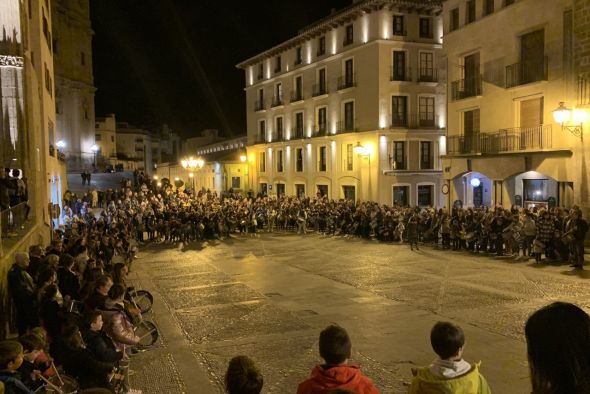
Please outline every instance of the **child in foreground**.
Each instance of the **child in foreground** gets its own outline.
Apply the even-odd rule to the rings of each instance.
[[[412,370],[414,377],[408,394],[453,393],[470,394],[490,394],[491,392],[486,380],[479,372],[480,363],[470,364],[462,358],[465,340],[463,331],[460,327],[449,322],[437,322],[431,330],[431,346],[439,358],[430,366]]]

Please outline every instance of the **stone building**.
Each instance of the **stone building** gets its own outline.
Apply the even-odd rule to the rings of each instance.
[[[448,84],[447,154],[444,158],[444,175],[448,189],[447,204],[478,205],[563,206],[582,205],[588,208],[588,149],[583,130],[588,131],[588,73],[590,65],[590,45],[588,17],[589,2],[569,0],[446,0],[443,7],[444,51],[447,58]],[[560,105],[569,109],[569,121],[557,123],[554,114]]]
[[[74,1],[60,0],[54,0],[52,10],[52,16],[54,28],[52,43],[54,56],[56,113],[57,121],[55,137],[62,145],[61,150],[67,155],[67,166],[69,172],[88,170],[92,168],[94,152],[90,149],[94,143],[94,126],[95,122],[94,103],[94,95],[96,90],[94,86],[92,68],[92,37],[94,33],[91,28],[89,9],[89,0]]]
[[[440,206],[445,203],[442,193],[442,169],[440,154],[445,154],[445,64],[442,59],[442,9],[440,1],[397,0],[361,0],[299,31],[296,36],[237,65],[244,72],[247,109],[248,160],[254,190],[263,193],[312,196],[319,193],[335,199],[343,198],[369,200],[390,204]]]

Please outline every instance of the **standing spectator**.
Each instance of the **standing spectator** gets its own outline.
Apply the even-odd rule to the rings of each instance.
[[[585,238],[589,228],[587,221],[583,218],[580,209],[573,209],[572,224],[571,222],[573,233],[573,249],[572,247],[573,255],[573,262],[572,266],[579,269],[583,269],[584,261],[584,244]]]
[[[528,361],[533,393],[561,394],[590,393],[590,317],[580,308],[572,304],[560,302],[555,302],[538,310],[530,316],[525,326],[525,334],[527,345]]]
[[[43,257],[43,250],[40,245],[33,245],[29,247],[29,266],[27,269],[27,271],[31,276],[36,283],[39,270],[41,266]]]
[[[543,211],[539,220],[537,224],[537,240],[545,245],[545,254],[546,258],[551,258],[553,255],[553,239],[555,231],[555,223],[551,216],[550,212],[547,210]]]
[[[297,394],[322,394],[338,388],[351,390],[359,394],[378,394],[379,392],[370,379],[362,374],[359,367],[347,364],[351,354],[351,341],[345,329],[336,325],[332,325],[321,331],[319,339],[319,348],[320,356],[325,360],[325,364],[316,366],[312,371],[310,378],[299,384]]]
[[[60,260],[60,266],[57,273],[60,292],[68,301],[73,300],[79,300],[80,280],[77,273],[74,271],[75,261],[71,255],[66,253],[61,255]]]
[[[410,219],[406,228],[406,236],[409,243],[412,251],[413,251],[415,245],[417,251],[418,249],[419,251],[418,240],[418,223],[417,219],[415,215],[413,215]]]
[[[29,265],[29,255],[24,252],[20,252],[15,255],[15,262],[10,269],[8,273],[8,286],[17,311],[17,326],[19,335],[25,334],[27,330],[38,325],[37,312],[37,306],[35,298],[35,285],[33,279],[26,270]]]
[[[3,211],[10,207],[10,198],[9,194],[10,184],[9,180],[7,178],[6,172],[0,168],[0,210]]]
[[[86,181],[86,172],[82,172],[81,175],[82,181],[82,185],[85,185]]]

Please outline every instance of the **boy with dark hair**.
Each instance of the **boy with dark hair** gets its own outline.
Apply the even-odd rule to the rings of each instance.
[[[10,394],[32,394],[33,392],[22,382],[20,373],[17,371],[24,361],[23,347],[19,342],[8,340],[0,341],[0,381],[4,383],[5,393]]]
[[[230,360],[225,377],[225,386],[227,394],[258,394],[261,392],[263,385],[263,377],[259,370],[251,359],[246,356],[236,356]]]
[[[320,333],[319,344],[320,356],[325,360],[325,364],[316,366],[311,373],[311,377],[299,385],[297,394],[326,394],[336,389],[350,390],[358,394],[378,394],[379,392],[376,388],[371,380],[362,374],[359,367],[347,364],[351,354],[351,341],[345,329],[336,325],[330,325]]]
[[[41,384],[36,373],[35,361],[39,355],[43,352],[45,344],[43,340],[33,333],[29,333],[22,336],[18,339],[19,343],[23,346],[23,351],[24,355],[22,364],[18,369],[22,379],[22,382],[28,387],[37,389]]]
[[[447,392],[452,393],[479,394],[491,394],[491,391],[485,379],[479,372],[480,363],[476,363],[472,366],[462,358],[465,341],[463,330],[458,326],[448,322],[437,322],[431,330],[431,344],[433,349],[439,357],[431,366],[412,370],[414,377],[408,394],[423,394]]]

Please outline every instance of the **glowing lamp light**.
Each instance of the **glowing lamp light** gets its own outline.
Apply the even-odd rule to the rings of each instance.
[[[364,156],[368,155],[368,151],[367,148],[360,144],[358,141],[354,148],[354,152],[358,155]]]
[[[159,181],[157,184],[158,187],[161,187],[162,185],[161,181],[160,183]]]
[[[98,152],[100,148],[97,146],[99,145],[93,144],[90,149],[95,153]]]
[[[565,106],[564,102],[560,102],[558,108],[553,111],[553,116],[555,121],[560,124],[562,125],[568,121],[570,117],[570,109],[569,109]]]
[[[191,173],[189,173],[189,177],[192,178],[194,177],[194,175],[191,171]]]
[[[481,184],[481,182],[479,178],[472,178],[470,181],[471,186],[475,187],[479,187]]]
[[[65,148],[66,144],[67,143],[63,140],[60,140],[56,142],[56,145],[58,149],[60,149]]]
[[[247,159],[247,156],[245,155],[241,155],[240,157],[240,161],[243,163],[245,163]]]
[[[175,177],[175,181],[179,181],[181,179],[179,177]]]
[[[153,179],[157,181],[159,179],[158,175],[154,175],[153,178]]]

